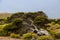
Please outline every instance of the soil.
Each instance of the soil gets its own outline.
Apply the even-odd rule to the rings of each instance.
[[[20,39],[13,38],[7,37],[0,37],[0,40],[22,40]]]

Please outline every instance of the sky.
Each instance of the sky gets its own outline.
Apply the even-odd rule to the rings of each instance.
[[[50,18],[60,18],[60,0],[0,0],[0,12],[28,12],[41,11],[45,12],[48,16]]]

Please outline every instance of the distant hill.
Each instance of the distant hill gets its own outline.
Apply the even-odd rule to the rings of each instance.
[[[0,13],[0,19],[4,19],[12,15],[11,13]]]

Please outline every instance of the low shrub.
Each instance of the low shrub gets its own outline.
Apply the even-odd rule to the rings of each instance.
[[[52,37],[55,38],[55,31],[53,30],[48,30]]]
[[[23,20],[20,18],[16,18],[12,23],[13,25],[18,26],[22,25]]]
[[[38,36],[34,33],[26,33],[25,35],[24,33],[22,39],[27,40],[31,40],[32,38],[36,39]]]
[[[41,36],[36,39],[38,40],[53,40],[51,36]]]
[[[3,30],[4,26],[8,25],[6,24],[2,25],[0,25],[0,36],[7,36],[7,31]]]
[[[59,38],[58,39],[60,38],[60,33],[55,33],[55,38]]]
[[[3,30],[0,30],[0,36],[7,36],[7,32]]]
[[[17,27],[15,25],[9,24],[7,25],[2,29],[9,32],[10,31],[12,31],[16,29]]]
[[[10,36],[12,38],[20,38],[20,34],[11,33]]]

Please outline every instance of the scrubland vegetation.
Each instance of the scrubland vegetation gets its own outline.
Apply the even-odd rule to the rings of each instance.
[[[37,12],[27,12],[27,13],[26,12],[18,12],[11,15],[12,15],[2,19],[2,18],[0,18],[0,36],[8,36],[13,38],[19,38],[23,40],[56,40],[56,39],[60,39],[60,19],[49,19],[49,17],[43,12],[42,11],[37,11]],[[50,35],[46,35],[45,34],[43,35],[41,34],[39,35],[37,34],[37,31],[34,30],[35,29],[34,26],[36,26],[36,27],[40,31],[40,29],[43,29],[49,32],[48,32]],[[31,19],[33,21],[33,25],[31,26],[31,24],[32,24]],[[34,25],[34,26],[33,25]],[[34,30],[34,31],[33,30]]]

